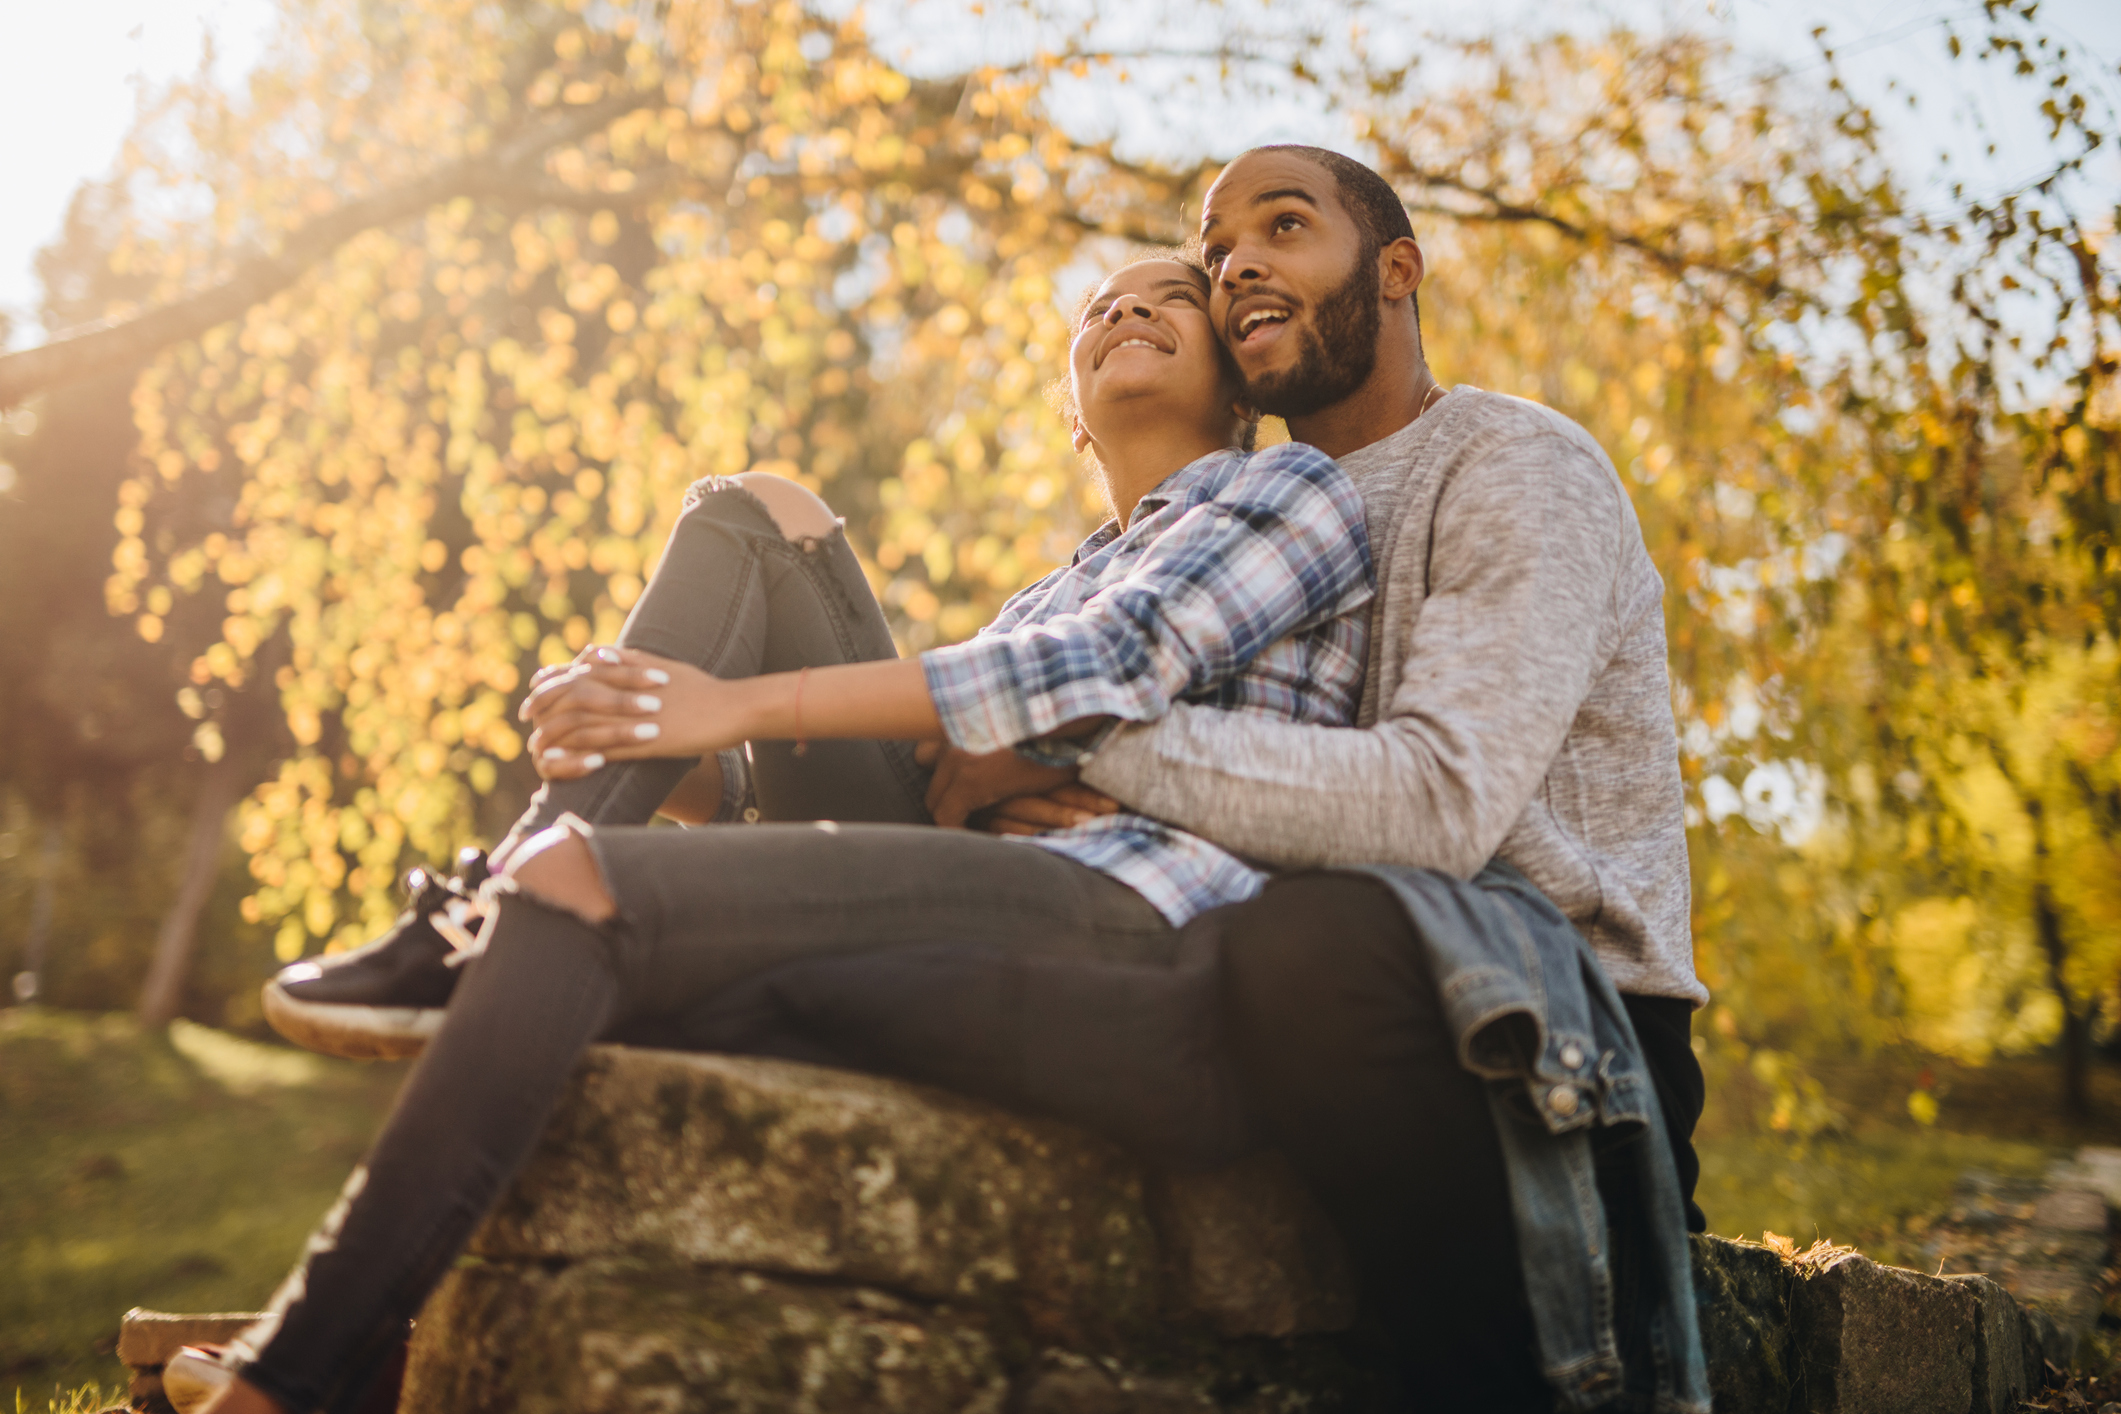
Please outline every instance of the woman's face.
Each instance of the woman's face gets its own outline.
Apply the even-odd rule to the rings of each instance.
[[[1125,435],[1126,428],[1147,416],[1193,420],[1223,436],[1235,419],[1231,408],[1237,393],[1208,317],[1205,281],[1199,273],[1176,261],[1153,259],[1130,264],[1107,279],[1086,308],[1071,351],[1071,378],[1078,414],[1092,442]]]

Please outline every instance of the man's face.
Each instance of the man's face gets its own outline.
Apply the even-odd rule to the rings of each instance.
[[[1341,401],[1362,385],[1374,368],[1381,321],[1380,280],[1376,259],[1365,259],[1356,220],[1342,207],[1332,175],[1300,155],[1266,150],[1246,154],[1226,168],[1206,196],[1201,234],[1203,254],[1214,281],[1210,313],[1217,331],[1233,353],[1244,379],[1246,395],[1260,411],[1287,417],[1309,415]]]

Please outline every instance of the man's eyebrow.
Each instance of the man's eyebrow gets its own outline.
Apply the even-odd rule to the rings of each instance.
[[[1253,207],[1281,199],[1295,199],[1304,202],[1315,210],[1319,209],[1319,204],[1314,196],[1307,190],[1299,187],[1283,187],[1258,193],[1250,200]],[[1221,219],[1219,215],[1209,214],[1202,227],[1203,232],[1215,227]]]
[[[1318,204],[1315,198],[1305,189],[1298,187],[1285,187],[1262,192],[1252,198],[1251,204],[1255,206],[1265,204],[1278,199],[1291,198],[1300,200],[1317,210]]]

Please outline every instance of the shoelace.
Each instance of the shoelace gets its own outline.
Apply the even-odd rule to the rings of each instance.
[[[443,960],[445,966],[458,967],[483,950],[479,941],[480,926],[484,920],[484,912],[476,898],[468,898],[449,880],[437,876],[423,868],[417,867],[407,876],[407,885],[412,894],[412,906],[451,947],[453,951]]]

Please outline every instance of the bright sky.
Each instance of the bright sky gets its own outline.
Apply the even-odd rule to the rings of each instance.
[[[57,234],[69,197],[80,181],[109,171],[135,108],[135,85],[188,72],[199,60],[202,34],[213,32],[223,76],[239,75],[258,57],[273,0],[48,0],[8,5],[0,18],[0,130],[14,137],[0,166],[0,307],[15,317],[17,347],[36,338],[34,253]],[[1980,4],[1939,0],[1610,0],[1565,11],[1580,30],[1623,19],[1644,27],[1677,22],[1728,35],[1750,66],[1801,69],[1813,63],[1812,27],[1828,25],[1856,85],[1890,120],[1906,178],[1925,187],[1937,181],[1936,152],[1947,145],[1963,178],[1986,190],[2004,190],[2040,170],[2045,150],[2029,104],[1994,65],[1952,64],[1945,58],[1943,22],[1956,20],[1964,37],[1978,33]],[[1136,83],[1116,113],[1124,145],[1149,150],[1190,138],[1233,153],[1257,141],[1304,138],[1338,146],[1344,136],[1331,119],[1294,105],[1209,114],[1174,112]],[[1407,28],[1377,41],[1410,47],[1420,33],[1496,32],[1556,23],[1552,0],[1406,0]],[[2112,107],[2121,110],[2121,7],[2110,0],[2048,0],[2042,16],[2099,61]],[[951,0],[910,0],[915,19],[898,33],[935,56],[937,30],[960,46],[971,36]],[[1914,114],[1892,98],[1891,80],[1922,100]],[[2109,190],[2121,186],[2121,154],[2099,174]],[[1141,12],[1152,21],[1168,7],[1154,4]],[[1993,159],[1981,151],[1990,139],[2000,147]]]
[[[17,320],[16,346],[34,341],[39,290],[33,264],[37,250],[57,236],[71,195],[81,181],[110,171],[135,112],[135,81],[160,82],[192,71],[200,61],[202,36],[209,28],[215,37],[218,71],[225,76],[243,73],[256,61],[273,7],[269,0],[18,0],[0,8],[0,130],[11,137],[0,161],[0,308]]]

